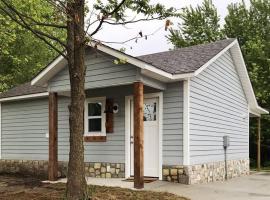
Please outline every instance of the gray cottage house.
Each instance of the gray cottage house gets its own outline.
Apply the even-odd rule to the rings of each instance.
[[[236,39],[227,39],[221,41],[137,57],[133,57],[101,44],[97,44],[97,50],[90,47],[86,50],[86,77],[85,88],[87,97],[85,104],[85,165],[86,175],[91,177],[116,178],[127,178],[137,174],[137,170],[144,171],[144,176],[188,184],[200,183],[221,180],[247,174],[249,173],[249,117],[259,117],[263,114],[268,114],[268,111],[260,107],[257,103],[239,45]],[[69,77],[66,60],[60,56],[53,61],[28,83],[18,86],[0,94],[0,172],[12,172],[31,173],[55,176],[65,176],[66,172],[69,153],[69,114],[68,107],[70,99],[70,90]],[[124,64],[114,64],[115,59],[125,60]],[[142,101],[144,106],[142,112],[138,109]],[[138,141],[142,143],[141,147],[136,149]],[[144,118],[140,120],[140,112]]]

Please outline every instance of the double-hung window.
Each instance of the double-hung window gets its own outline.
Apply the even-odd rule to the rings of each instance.
[[[85,135],[88,136],[106,136],[106,130],[105,125],[106,115],[104,111],[105,111],[106,98],[104,97],[101,97],[97,98],[90,98],[86,100],[85,109]]]

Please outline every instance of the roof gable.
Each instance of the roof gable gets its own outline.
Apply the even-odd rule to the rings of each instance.
[[[198,75],[218,58],[230,49],[234,62],[249,103],[250,111],[254,114],[265,114],[269,112],[261,108],[258,104],[250,81],[240,47],[236,39],[227,39],[207,44],[199,45],[153,54],[137,57],[137,58],[124,53],[102,44],[94,42],[89,46],[97,46],[97,50],[117,58],[122,59],[131,64],[140,68],[141,68],[141,73],[150,77],[158,79],[167,82],[172,82],[187,79]],[[36,76],[31,82],[31,86],[42,86],[47,85],[47,82],[66,66],[67,62],[62,56],[59,56]],[[14,95],[13,91],[20,91],[15,89],[12,91],[7,93],[14,96],[23,95],[19,92]],[[32,89],[22,87],[26,90],[21,90],[23,91],[32,92]],[[1,98],[5,98],[3,95],[8,95],[4,93]],[[29,83],[27,87],[30,87]]]
[[[207,44],[198,45],[164,52],[136,57],[129,55],[102,44],[92,42],[91,46],[97,46],[98,50],[105,53],[120,59],[126,60],[127,62],[140,68],[143,70],[142,73],[146,72],[149,76],[149,73],[156,78],[159,78],[167,81],[185,78],[193,73],[200,68],[210,61],[227,48],[231,45],[237,40],[234,39],[227,39]],[[67,64],[65,60],[62,56],[60,56],[57,58],[32,80],[32,85],[44,85],[49,80],[57,73]]]
[[[226,39],[215,42],[206,44],[197,45],[189,47],[177,49],[175,50],[158,53],[140,56],[137,58],[160,69],[172,74],[176,74],[191,73],[197,70],[214,57],[223,50],[229,45],[235,41],[235,39]]]

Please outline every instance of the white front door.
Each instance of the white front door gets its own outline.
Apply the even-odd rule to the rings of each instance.
[[[144,101],[144,174],[145,176],[154,177],[159,177],[159,134],[158,130],[159,130],[158,122],[159,112],[158,114],[159,109],[159,105],[158,98],[145,98]],[[133,100],[131,100],[131,114],[130,118],[131,124],[131,137],[130,150],[131,154],[130,158],[131,176],[135,175],[134,174],[134,143],[133,145],[134,138],[133,140],[134,130],[133,132],[134,127],[133,123],[134,121],[133,104]]]

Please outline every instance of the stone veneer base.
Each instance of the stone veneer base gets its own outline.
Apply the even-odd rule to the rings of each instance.
[[[178,165],[180,166],[163,166],[163,180],[172,182],[176,182],[186,184],[192,184],[205,183],[219,181],[225,181],[225,162],[220,162],[215,162],[196,165],[184,166]],[[245,159],[241,160],[231,160],[227,161],[227,167],[228,173],[227,175],[228,179],[245,175],[249,175],[249,159]]]
[[[183,166],[182,165],[174,166],[169,165],[169,166],[164,165],[162,175],[163,173],[163,180],[172,182],[176,182],[186,184],[194,184],[221,181],[225,180],[225,162],[213,162],[209,163],[197,165]],[[47,179],[48,175],[48,161],[44,161],[18,160],[0,160],[0,173],[16,174],[31,175],[38,177]],[[111,178],[125,178],[125,164],[121,163],[85,163],[85,170],[86,176],[90,177]],[[244,160],[231,160],[227,162],[228,174],[228,179],[240,176],[249,174],[249,158]],[[66,177],[67,173],[68,162],[58,162],[58,177]]]
[[[0,173],[15,174],[31,175],[42,178],[47,179],[48,175],[48,161],[26,160],[2,160],[4,159],[0,160]],[[121,163],[87,163],[86,161],[85,166],[85,170],[86,176],[90,177],[113,178],[124,178],[125,176],[125,164]],[[67,173],[68,166],[67,162],[58,161],[58,177],[66,177]]]

